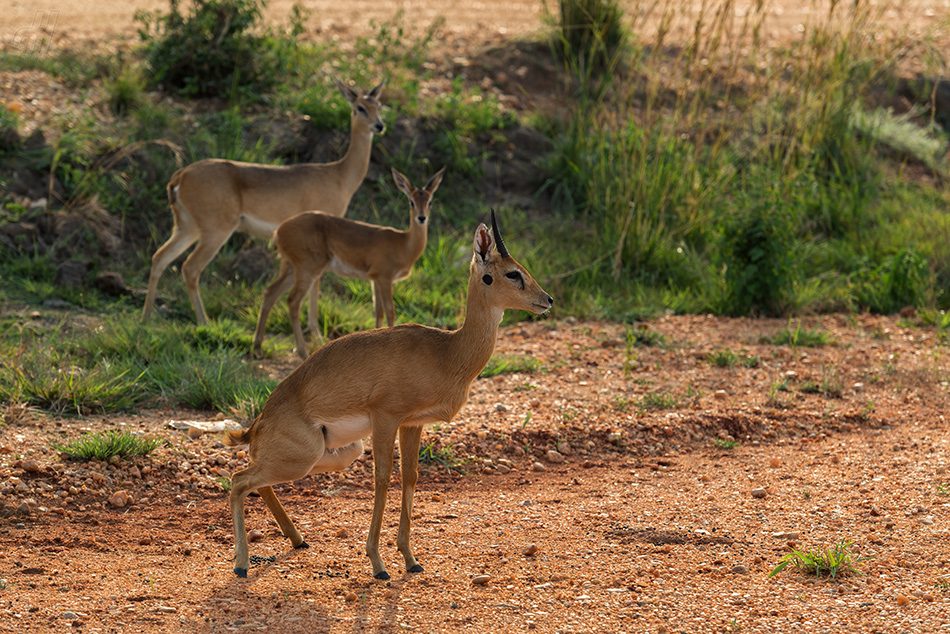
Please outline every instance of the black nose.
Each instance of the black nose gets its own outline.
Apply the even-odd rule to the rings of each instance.
[[[418,215],[417,220],[419,223],[420,224],[425,224],[427,220],[427,217],[425,216],[419,216]]]
[[[552,296],[547,295],[546,297],[547,301],[549,307],[553,307],[554,300]]]

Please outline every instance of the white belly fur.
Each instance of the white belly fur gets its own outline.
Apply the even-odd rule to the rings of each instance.
[[[348,445],[371,435],[372,430],[369,416],[360,415],[329,421],[315,421],[315,426],[326,428],[326,449],[333,450]]]
[[[328,267],[328,270],[337,275],[342,277],[355,278],[366,278],[366,272],[352,267],[335,257],[331,257]]]

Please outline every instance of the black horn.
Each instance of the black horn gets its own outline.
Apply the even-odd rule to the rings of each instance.
[[[497,249],[500,255],[505,258],[510,258],[509,254],[499,231],[493,207],[491,210],[491,222],[493,234]]]

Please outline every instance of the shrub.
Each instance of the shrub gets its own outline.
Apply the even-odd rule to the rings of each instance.
[[[562,57],[577,68],[583,76],[585,70],[603,71],[609,68],[616,59],[626,41],[626,32],[622,23],[623,12],[616,0],[559,0],[558,37],[556,44]]]
[[[139,35],[145,45],[146,59],[156,82],[185,95],[202,97],[226,95],[238,88],[251,94],[270,89],[276,82],[281,63],[279,48],[270,36],[254,32],[262,16],[265,0],[193,0],[190,13],[183,16],[178,7],[178,0],[171,0],[169,13],[138,11],[134,17],[140,24]]]

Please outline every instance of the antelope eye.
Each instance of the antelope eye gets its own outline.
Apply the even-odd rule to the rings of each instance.
[[[483,276],[483,282],[487,285],[491,285],[493,282],[493,278],[489,275],[487,274]]]
[[[362,114],[366,116],[367,112],[365,108],[361,105],[358,105],[357,107],[357,111]]]
[[[513,280],[514,281],[520,281],[522,280],[522,276],[520,272],[516,271],[508,272],[505,276],[509,279]]]

